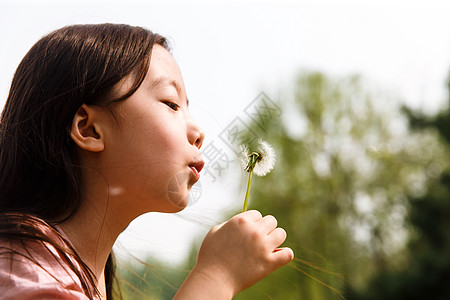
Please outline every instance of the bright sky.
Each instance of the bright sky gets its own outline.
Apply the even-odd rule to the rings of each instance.
[[[433,113],[446,102],[445,80],[450,70],[450,2],[429,0],[367,1],[362,0],[344,1],[108,1],[0,1],[0,108],[6,99],[11,79],[16,67],[29,48],[42,36],[52,30],[69,24],[114,22],[143,26],[170,38],[174,55],[180,65],[186,85],[192,113],[207,133],[205,144],[216,141],[219,133],[263,90],[274,99],[278,99],[279,91],[290,86],[299,71],[318,70],[333,75],[362,74],[377,86],[397,94],[410,106]],[[121,237],[123,247],[133,254],[141,255],[144,249],[163,259],[178,261],[183,258],[195,233],[206,233],[204,228],[222,220],[221,211],[237,210],[242,198],[241,174],[231,169],[221,182],[204,179],[200,182],[203,193],[198,203],[182,214],[196,221],[185,221],[176,216],[155,214],[140,217]],[[198,226],[197,221],[206,226]]]

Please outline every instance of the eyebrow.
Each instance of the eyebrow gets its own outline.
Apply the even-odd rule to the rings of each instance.
[[[158,88],[156,87],[162,86],[166,86],[170,85],[174,87],[177,91],[178,95],[180,95],[182,90],[181,87],[176,80],[172,80],[165,77],[161,77],[154,80],[151,86],[151,89]],[[186,104],[189,105],[189,101],[186,96]]]

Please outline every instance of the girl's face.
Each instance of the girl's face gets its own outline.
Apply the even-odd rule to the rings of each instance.
[[[110,197],[110,201],[119,206],[122,213],[139,214],[150,211],[169,212],[181,211],[187,205],[190,188],[199,178],[199,173],[203,166],[203,162],[199,151],[205,135],[189,114],[186,92],[180,71],[172,55],[165,49],[159,45],[155,45],[152,52],[149,70],[140,88],[128,99],[112,106],[114,118],[105,133],[105,148],[102,152],[102,174],[108,182]],[[126,89],[129,82],[125,81],[118,89]]]

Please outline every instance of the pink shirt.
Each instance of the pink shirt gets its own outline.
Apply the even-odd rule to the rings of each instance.
[[[41,244],[37,242],[26,242],[27,248],[26,251],[20,242],[5,240],[0,239],[0,299],[15,299],[81,299],[85,300],[89,299],[83,292],[79,279],[64,261],[58,255],[54,247],[48,246],[52,254]],[[31,256],[36,262],[30,261]]]

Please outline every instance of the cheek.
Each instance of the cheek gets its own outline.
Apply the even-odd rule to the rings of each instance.
[[[190,186],[189,181],[190,171],[187,166],[189,160],[186,149],[188,143],[184,123],[180,120],[162,115],[148,115],[130,119],[119,128],[118,132],[111,134],[115,144],[108,148],[111,176],[111,187],[121,189],[124,196],[123,200],[128,206],[123,209],[131,209],[137,212],[152,211],[174,212],[182,210],[188,203]]]
[[[168,128],[154,127],[152,131],[149,131],[144,134],[135,135],[127,140],[128,150],[122,151],[123,155],[116,160],[123,163],[118,166],[120,174],[116,181],[122,182],[128,191],[130,196],[141,201],[152,201],[154,206],[159,202],[165,202],[170,206],[163,209],[164,210],[182,209],[188,204],[190,172],[187,167],[187,160],[185,156],[182,140],[182,136],[174,129]]]

